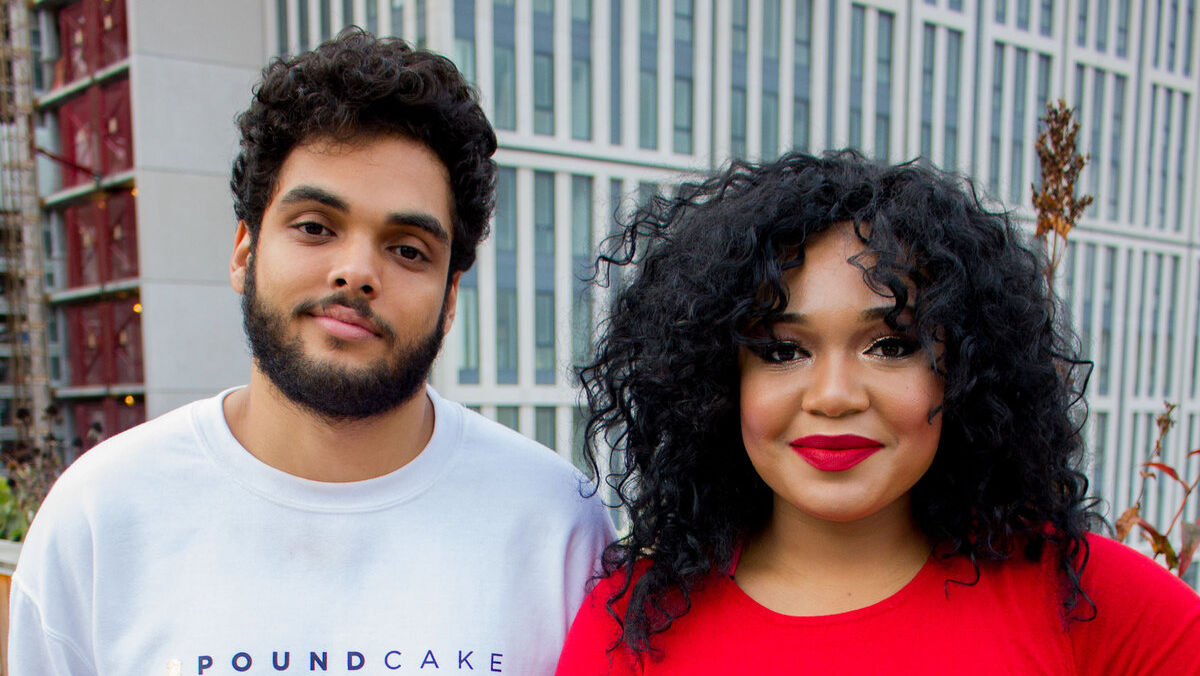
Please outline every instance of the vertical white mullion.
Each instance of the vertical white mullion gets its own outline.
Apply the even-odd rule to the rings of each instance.
[[[711,105],[713,126],[710,133],[712,140],[712,164],[719,165],[729,157],[731,146],[731,128],[732,48],[730,35],[726,32],[725,39],[716,41],[713,47],[713,61],[714,79]],[[713,0],[716,26],[732,27],[732,5],[730,0]],[[723,32],[732,29],[726,27]]]
[[[297,2],[302,0],[286,0],[286,21],[288,33],[287,48],[289,54],[296,54],[299,50],[299,21],[297,7]]]
[[[611,96],[619,96],[618,92],[609,91],[611,80],[610,58],[611,32],[620,28],[610,26],[610,2],[619,2],[619,0],[592,0],[591,13],[591,71],[592,77],[591,94],[592,143],[603,146],[608,145],[611,139],[610,134],[611,123],[610,114]]]
[[[1093,158],[1097,156],[1103,159],[1103,153],[1097,153],[1097,149],[1090,147],[1090,142],[1093,137],[1094,117],[1092,113],[1096,106],[1102,106],[1104,101],[1095,101],[1095,92],[1097,79],[1104,77],[1102,70],[1089,66],[1084,67],[1084,83],[1081,89],[1084,98],[1079,103],[1079,111],[1089,111],[1080,115],[1080,133],[1087,142],[1085,152]],[[1102,172],[1102,167],[1094,161],[1089,160],[1086,170],[1087,174],[1094,172]],[[1082,176],[1083,180],[1090,181],[1090,176]],[[1102,205],[1096,205],[1097,210],[1102,210]],[[1100,143],[1103,149],[1103,136]]]
[[[452,54],[454,46],[454,4],[452,0],[436,1],[431,2],[427,1],[426,11],[427,21],[427,37],[429,47],[435,51]]]
[[[875,119],[877,87],[877,69],[879,49],[878,34],[878,26],[879,10],[872,6],[867,6],[864,11],[863,38],[863,61],[862,94],[861,147],[866,156],[873,157],[880,151],[874,147],[875,139]]]
[[[515,64],[515,83],[516,127],[517,133],[523,136],[531,136],[533,132],[534,88],[533,63],[532,9],[531,0],[514,0]]]
[[[833,0],[837,14],[836,36],[833,42],[833,49],[822,55],[822,64],[827,59],[834,59],[834,83],[849,83],[849,63],[851,11],[852,4],[847,0]],[[831,93],[834,99],[833,119],[829,121],[833,128],[833,139],[832,147],[843,147],[848,144],[849,104],[849,86],[834,86],[829,82]],[[819,140],[815,147],[821,147],[822,141]],[[825,117],[824,111],[818,117]],[[836,49],[836,55],[832,52]]]
[[[572,411],[571,407],[559,404],[555,409],[556,432],[555,437],[555,449],[558,454],[570,463],[574,450],[573,446]]]
[[[493,0],[475,0],[475,67],[476,83],[484,111],[491,120],[495,118],[494,39]]]
[[[762,0],[748,0],[747,7],[746,91],[746,157],[757,158],[763,156],[762,141],[763,71],[763,48]]]
[[[827,30],[829,23],[829,12],[834,0],[830,2],[819,2],[814,0],[811,8],[810,77],[810,111],[809,146],[812,151],[826,147],[829,126],[832,122],[825,113],[832,93],[829,88],[827,63],[830,56],[831,37]]]
[[[1038,121],[1042,113],[1037,107],[1037,72],[1039,53],[1036,49],[1028,48],[1026,54],[1025,82],[1020,84],[1025,88],[1025,116],[1022,122],[1023,132],[1022,178],[1020,188],[1020,206],[1027,213],[1032,213],[1031,188],[1034,178],[1041,170],[1035,149],[1038,130]],[[1034,14],[1035,9],[1031,8],[1031,25],[1035,25]]]
[[[980,98],[982,106],[979,116],[987,118],[987,124],[980,129],[973,129],[971,134],[962,136],[962,140],[975,139],[975,148],[973,165],[970,169],[973,175],[991,177],[989,173],[990,161],[990,129],[994,122],[991,118],[991,97],[994,84],[994,51],[995,43],[990,30],[985,30],[980,37],[982,45],[979,50],[964,50],[972,52],[978,51],[982,62],[979,67],[970,72],[979,74],[983,84]],[[974,83],[975,87],[980,87],[980,83]]]
[[[622,25],[621,62],[623,73],[623,91],[613,94],[621,96],[622,132],[622,146],[631,149],[639,148],[640,52],[640,31],[638,23],[640,9],[637,0],[611,0],[623,3],[621,13]]]
[[[554,39],[552,52],[553,70],[552,77],[554,85],[554,137],[560,142],[570,142],[571,134],[573,108],[571,80],[571,66],[573,53],[571,7],[569,2],[556,2],[554,7],[553,24]]]
[[[1139,81],[1130,74],[1126,74],[1124,93],[1126,101],[1133,100],[1136,104],[1123,108],[1126,112],[1122,115],[1121,146],[1120,150],[1122,162],[1119,167],[1118,188],[1119,194],[1115,220],[1136,226],[1137,220],[1134,209],[1134,199],[1138,173],[1143,153],[1135,153],[1138,130],[1134,122],[1145,117],[1147,103],[1139,90]]]
[[[516,220],[517,246],[516,256],[517,268],[517,296],[518,318],[517,326],[518,362],[518,384],[523,387],[530,386],[535,382],[534,357],[535,328],[534,223],[534,171],[526,166],[517,170],[516,195],[517,199]]]
[[[1137,264],[1132,250],[1125,244],[1118,249],[1114,289],[1116,297],[1114,301],[1114,355],[1120,354],[1120,358],[1115,358],[1112,363],[1113,370],[1110,376],[1112,386],[1111,391],[1117,401],[1132,402],[1131,382],[1124,377],[1124,364],[1135,365],[1136,353],[1131,334],[1134,328],[1129,321],[1116,322],[1117,318],[1125,318],[1128,307],[1134,304],[1134,285],[1138,283]],[[1128,494],[1130,473],[1127,469],[1131,455],[1132,430],[1128,407],[1116,406],[1111,414],[1117,421],[1117,429],[1111,439],[1111,447],[1114,451],[1111,455],[1112,491],[1111,495],[1114,501],[1114,507],[1123,507],[1123,496]],[[1126,285],[1123,280],[1130,280]]]
[[[779,95],[779,125],[778,140],[781,149],[789,149],[795,146],[793,131],[795,80],[795,0],[780,0],[780,24],[776,29],[779,33],[779,67],[778,71],[779,81],[778,87]],[[777,155],[780,149],[775,150]]]
[[[673,152],[673,126],[674,112],[673,108],[674,66],[674,6],[671,0],[659,0],[658,4],[657,61],[658,76],[657,81],[657,153],[666,157]]]
[[[309,29],[308,42],[311,49],[322,43],[320,28],[322,22],[319,4],[319,0],[299,0],[308,3],[309,11]]]
[[[531,403],[527,397],[522,397],[520,403],[516,404],[518,409],[518,432],[530,438],[535,437],[535,404]]]
[[[890,91],[891,97],[887,156],[889,160],[908,159],[904,152],[905,146],[903,137],[907,119],[911,112],[904,93],[912,86],[912,81],[908,79],[909,70],[908,65],[912,57],[910,51],[899,47],[900,36],[908,35],[911,13],[903,6],[890,9],[893,23],[891,41],[892,53],[890,59],[892,69]]]
[[[479,246],[475,265],[477,281],[479,355],[478,362],[480,387],[488,391],[493,390],[497,384],[496,372],[497,366],[496,332],[497,322],[496,304],[497,300],[495,236],[485,239]],[[488,416],[494,418],[494,413]],[[494,230],[494,216],[492,222]]]
[[[354,0],[353,15],[354,15],[353,20],[354,24],[365,28],[366,20],[366,2],[373,2],[376,0]]]
[[[945,26],[930,22],[934,27],[934,63],[931,124],[931,145],[930,150],[932,157],[928,158],[933,165],[942,166],[945,148],[946,94],[949,75],[947,66],[948,56],[948,30]],[[921,39],[913,39],[910,44],[918,45],[921,51],[919,59],[915,57],[915,50],[908,50],[914,53],[914,60],[918,62],[908,72],[923,72],[924,47],[923,42],[925,21],[917,21],[911,35],[920,35]],[[916,155],[920,148],[920,112],[913,116],[916,124],[908,126],[916,129],[917,133],[913,138],[917,152],[908,152],[906,158]],[[921,80],[910,80],[913,84]],[[953,170],[954,166],[946,168]]]
[[[1139,351],[1136,362],[1142,375],[1138,390],[1134,392],[1136,397],[1144,400],[1153,398],[1147,386],[1151,369],[1149,344],[1151,339],[1151,331],[1153,327],[1153,313],[1148,310],[1152,287],[1160,266],[1156,265],[1155,256],[1148,250],[1144,249],[1139,251],[1135,258],[1141,258],[1143,267],[1139,279],[1141,286],[1139,293],[1143,315],[1140,322],[1141,338],[1138,342]]]
[[[979,32],[972,24],[959,29],[960,37],[959,72],[959,102],[957,155],[953,170],[976,171],[976,167],[969,166],[972,148],[970,140],[977,136],[977,117],[974,105],[975,97],[965,93],[975,92],[978,85],[976,62],[976,52],[987,54],[987,47],[980,50],[975,49],[976,41],[982,39],[984,34]],[[1064,3],[1059,1],[1057,5],[1061,7]],[[991,62],[985,62],[989,68]],[[1051,91],[1056,91],[1052,86]]]
[[[1200,129],[1200,102],[1198,98],[1200,91],[1194,90],[1188,98],[1189,114],[1189,124],[1186,130],[1188,142],[1186,147],[1185,166],[1179,169],[1185,172],[1185,185],[1195,185],[1197,177],[1197,151],[1196,146]],[[1196,208],[1197,204],[1195,191],[1189,189],[1184,196],[1180,217],[1182,222],[1181,235],[1191,241],[1197,241],[1197,217]],[[1200,64],[1193,60],[1193,68],[1200,68]]]
[[[554,185],[555,195],[554,226],[555,237],[554,268],[555,293],[554,297],[555,319],[555,382],[556,400],[564,399],[563,390],[570,392],[572,356],[572,301],[574,297],[572,262],[573,200],[572,175],[566,172],[558,172],[555,176]]]
[[[699,58],[703,54],[714,54],[712,42],[713,38],[712,18],[713,10],[712,0],[696,0],[693,6],[694,17],[693,34],[693,145],[694,156],[705,159],[708,165],[715,165],[720,161],[714,154],[714,132],[713,115],[717,98],[714,93],[713,68],[706,60]]]
[[[403,31],[397,32],[392,25],[391,14],[390,0],[367,0],[367,2],[376,3],[378,22],[378,35],[383,36],[390,35],[404,39],[415,47],[415,41],[409,40],[408,36],[403,34]],[[407,25],[401,27],[411,29],[411,23],[406,15],[403,22]],[[413,5],[415,1],[410,1],[401,9],[406,12],[410,9],[409,5]],[[380,7],[381,2],[384,7]]]

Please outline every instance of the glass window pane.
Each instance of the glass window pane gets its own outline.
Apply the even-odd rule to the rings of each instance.
[[[496,406],[496,421],[514,430],[519,431],[519,406]]]
[[[539,443],[551,449],[555,449],[557,445],[556,437],[557,433],[556,424],[556,408],[549,406],[539,406],[535,408],[535,440]]]
[[[496,336],[497,370],[496,379],[499,384],[516,384],[518,375],[518,334],[516,253],[517,249],[516,210],[516,169],[502,167],[498,173],[496,206],[493,229],[496,252]]]

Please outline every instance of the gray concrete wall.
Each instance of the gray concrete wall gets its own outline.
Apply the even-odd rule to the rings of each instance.
[[[129,43],[137,209],[147,416],[153,417],[185,403],[247,380],[250,360],[240,325],[239,297],[229,288],[228,265],[236,224],[228,184],[230,167],[238,144],[232,118],[245,107],[268,53],[262,0],[129,0]]]

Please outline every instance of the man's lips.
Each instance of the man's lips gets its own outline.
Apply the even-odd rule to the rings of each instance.
[[[314,311],[311,316],[327,331],[337,337],[348,340],[360,340],[380,336],[380,332],[373,322],[352,309],[341,305],[329,305]]]
[[[790,445],[803,459],[818,470],[830,472],[848,470],[868,458],[883,447],[882,442],[856,435],[811,435],[793,440]]]

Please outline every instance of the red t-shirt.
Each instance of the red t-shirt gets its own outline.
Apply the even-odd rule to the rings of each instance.
[[[945,562],[931,558],[911,582],[891,597],[862,609],[832,615],[808,617],[785,616],[763,607],[744,594],[729,575],[714,575],[692,596],[692,609],[652,643],[663,651],[661,661],[645,658],[639,668],[626,647],[610,653],[619,629],[604,607],[620,576],[601,581],[585,601],[568,635],[556,674],[563,676],[591,676],[603,674],[1047,674],[1200,675],[1200,596],[1165,569],[1132,549],[1104,537],[1090,536],[1091,556],[1084,573],[1084,587],[1098,608],[1094,621],[1063,623],[1057,569],[1048,555],[1040,564],[1021,560],[981,565],[981,577],[976,585],[945,584],[948,579],[973,580],[971,566],[961,558]]]

